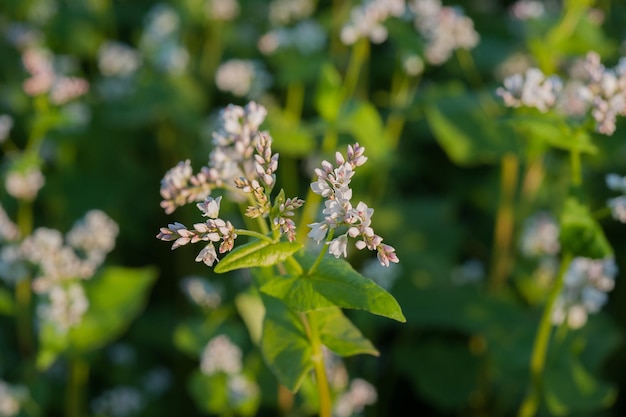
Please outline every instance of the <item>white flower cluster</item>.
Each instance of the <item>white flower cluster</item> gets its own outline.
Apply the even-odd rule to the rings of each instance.
[[[13,239],[10,244],[3,245],[0,255],[0,276],[7,282],[15,282],[28,275],[28,265],[34,266],[36,270],[33,282],[33,290],[47,298],[39,307],[38,312],[41,318],[53,322],[60,331],[65,331],[78,324],[88,308],[88,301],[79,280],[90,279],[102,263],[107,253],[113,249],[118,230],[117,224],[100,211],[92,210],[86,215],[84,220],[77,222],[66,236],[67,245],[64,242],[63,235],[57,230],[46,228],[37,228],[31,235],[24,238],[21,242],[17,241],[18,235],[12,234]]]
[[[408,4],[415,17],[414,23],[418,32],[423,36],[426,41],[425,59],[433,65],[440,65],[446,62],[456,49],[472,49],[478,45],[480,38],[474,27],[473,21],[469,17],[464,15],[463,11],[457,7],[442,6],[441,0],[413,0]]]
[[[327,161],[322,161],[322,168],[315,168],[318,179],[310,185],[313,192],[325,198],[324,218],[322,222],[313,223],[308,225],[311,229],[308,235],[319,244],[326,236],[329,231],[333,232],[342,225],[348,227],[347,232],[328,242],[329,252],[336,257],[347,256],[347,250],[348,236],[354,238],[360,238],[355,245],[359,250],[366,248],[377,251],[378,259],[382,265],[389,266],[390,262],[400,262],[393,247],[382,243],[383,238],[375,234],[370,222],[374,211],[363,202],[359,202],[354,208],[351,202],[352,190],[349,186],[355,169],[365,163],[367,159],[364,155],[364,148],[357,144],[348,146],[346,159],[339,151],[335,154],[336,167]]]
[[[180,74],[184,73],[187,67],[189,59],[189,54],[179,38],[180,18],[176,11],[169,6],[163,3],[159,3],[151,8],[147,16],[143,32],[140,39],[139,48],[157,70],[170,74]]]
[[[245,213],[250,218],[267,217],[272,213],[270,220],[274,231],[287,236],[290,241],[295,240],[295,224],[292,219],[295,210],[303,205],[304,201],[297,198],[289,198],[283,201],[284,197],[282,189],[276,201],[276,206],[272,208],[269,196],[276,182],[275,172],[278,167],[279,154],[272,154],[272,140],[269,134],[258,130],[266,115],[266,109],[252,101],[245,108],[230,105],[221,112],[221,126],[213,134],[215,147],[210,156],[209,167],[204,167],[198,175],[192,177],[189,162],[181,163],[167,173],[161,184],[161,194],[164,198],[160,205],[170,214],[176,207],[197,200],[201,196],[207,195],[197,206],[208,219],[203,223],[195,223],[192,230],[187,229],[183,224],[176,222],[160,229],[157,238],[166,241],[173,241],[172,249],[191,243],[202,241],[209,242],[196,259],[210,266],[217,260],[217,254],[213,243],[221,241],[218,252],[223,253],[232,250],[237,233],[231,223],[218,218],[221,198],[214,199],[208,196],[213,188],[225,188],[230,191],[237,191],[241,195],[248,194],[250,204]]]
[[[554,106],[557,102],[558,93],[562,90],[562,80],[557,76],[546,77],[541,70],[534,68],[528,68],[524,75],[520,74],[514,74],[508,77],[504,81],[504,87],[500,87],[496,90],[496,94],[503,98],[506,107],[521,107],[519,106],[533,107],[544,113]]]
[[[540,212],[526,219],[524,223],[520,241],[520,248],[523,255],[529,257],[554,256],[560,251],[559,232],[559,227],[555,219],[549,214],[544,212]]]
[[[537,0],[517,0],[511,5],[509,9],[510,13],[515,19],[522,20],[527,20],[540,18],[546,14],[546,6],[544,2]]]
[[[244,107],[233,105],[229,105],[220,112],[220,125],[213,134],[213,142],[214,148],[209,157],[208,167],[202,167],[199,173],[194,175],[189,160],[179,163],[173,168],[168,171],[162,180],[160,192],[163,199],[160,205],[168,215],[174,212],[176,208],[189,203],[201,201],[208,197],[214,188],[225,188],[233,190],[234,180],[242,177],[251,180],[256,179],[256,169],[253,155],[260,136],[259,127],[266,117],[267,112],[265,108],[255,102],[250,102]]]
[[[615,280],[618,271],[614,260],[610,258],[596,260],[582,257],[578,257],[573,259],[566,273],[564,280],[564,288],[555,303],[552,313],[552,322],[556,325],[566,322],[569,327],[576,329],[582,327],[586,322],[589,314],[598,312],[608,299],[607,293],[614,288]]]
[[[365,406],[374,404],[377,400],[377,392],[374,386],[365,380],[363,379],[357,378],[351,381],[349,390],[338,398],[334,410],[334,415],[338,417],[349,417],[362,412]]]
[[[253,99],[261,97],[271,84],[271,76],[264,68],[260,61],[241,59],[231,59],[222,63],[217,69],[215,77],[216,86],[219,90],[230,93],[237,97],[247,97]]]
[[[607,69],[600,61],[599,55],[593,51],[588,53],[580,66],[580,71],[573,65],[572,73],[582,72],[582,79],[576,79],[581,75],[573,74],[573,78],[567,81],[564,89],[562,80],[555,75],[547,77],[537,68],[529,68],[524,75],[519,73],[511,75],[504,80],[504,87],[500,87],[495,91],[503,99],[506,106],[511,107],[518,107],[523,106],[536,108],[544,113],[558,104],[561,111],[567,115],[574,117],[583,116],[591,107],[591,115],[595,121],[595,128],[597,132],[606,135],[612,135],[616,128],[616,117],[626,115],[626,58],[622,57],[617,65],[611,69]]]
[[[220,253],[231,251],[234,245],[234,241],[237,237],[234,227],[230,221],[225,221],[218,218],[220,206],[221,197],[214,199],[208,196],[205,201],[197,204],[197,207],[202,211],[204,216],[209,217],[204,223],[195,223],[192,230],[187,229],[183,224],[177,222],[161,228],[157,238],[164,241],[173,241],[172,250],[185,245],[202,241],[209,242],[199,253],[196,258],[196,262],[203,261],[206,265],[211,266],[218,260],[214,243],[222,241],[218,248]]]
[[[0,204],[0,242],[10,242],[15,240],[19,238],[20,234],[18,226],[10,219],[4,208]]]
[[[383,23],[388,19],[392,17],[399,17],[403,16],[406,10],[406,4],[405,0],[365,0],[364,3],[352,9],[349,21],[342,28],[340,35],[341,41],[347,45],[351,45],[360,39],[367,37],[374,43],[378,44],[384,42],[388,36],[388,32]]]
[[[321,50],[324,46],[327,40],[326,33],[324,29],[316,20],[305,20],[290,28],[286,27],[277,28],[263,35],[258,42],[258,47],[261,52],[266,55],[270,55],[281,49],[293,47],[305,56]]]
[[[29,393],[25,387],[11,385],[0,379],[0,416],[5,417],[12,417],[17,416],[21,409],[21,405],[28,399]]]
[[[608,174],[606,177],[606,182],[609,189],[614,191],[618,191],[622,193],[622,195],[617,197],[612,198],[607,201],[607,204],[611,211],[612,217],[622,223],[626,223],[626,177],[623,177],[616,174]]]
[[[140,391],[135,388],[128,386],[120,386],[104,392],[91,402],[91,407],[95,415],[99,416],[118,417],[129,417],[137,414],[141,411],[144,404],[144,399]]]
[[[22,62],[30,77],[24,81],[23,86],[25,93],[31,96],[37,96],[45,94],[49,94],[49,98],[52,103],[56,105],[61,105],[66,103],[85,94],[89,91],[89,83],[84,79],[77,77],[72,77],[63,75],[56,72],[53,65],[53,58],[49,52],[43,49],[29,48],[22,53]]]

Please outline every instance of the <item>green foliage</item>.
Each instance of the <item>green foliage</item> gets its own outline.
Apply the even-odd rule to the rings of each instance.
[[[223,273],[239,269],[254,267],[268,267],[284,261],[289,257],[300,249],[302,245],[296,242],[280,242],[274,243],[264,240],[256,240],[241,246],[234,249],[220,261],[214,269],[215,273]]]
[[[593,218],[588,208],[572,197],[565,202],[561,218],[561,232],[560,239],[563,250],[568,252],[576,256],[582,256],[597,259],[607,257],[613,255],[613,251],[600,226]]]

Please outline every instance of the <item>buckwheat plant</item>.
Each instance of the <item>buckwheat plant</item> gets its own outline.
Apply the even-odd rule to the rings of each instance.
[[[265,310],[262,335],[259,345],[266,362],[282,384],[295,392],[310,371],[314,369],[319,398],[320,416],[331,416],[332,407],[322,348],[323,344],[341,357],[361,353],[378,354],[373,346],[343,314],[340,308],[360,309],[401,321],[405,319],[398,304],[390,294],[371,280],[362,276],[344,260],[348,255],[348,242],[353,239],[358,250],[367,249],[376,252],[379,262],[386,267],[399,261],[394,249],[375,233],[372,224],[374,210],[361,201],[353,203],[350,184],[357,168],[366,163],[365,149],[357,143],[348,147],[346,155],[336,152],[334,165],[325,160],[315,172],[317,179],[311,183],[311,190],[325,199],[322,220],[306,225],[297,225],[299,210],[306,202],[298,197],[286,198],[284,189],[276,190],[279,155],[273,152],[271,134],[258,130],[266,115],[266,109],[253,101],[244,107],[230,105],[221,111],[221,124],[213,135],[215,148],[210,154],[209,163],[194,176],[189,161],[182,162],[166,173],[161,185],[162,206],[168,214],[184,204],[195,203],[204,220],[188,227],[176,221],[161,229],[156,238],[172,243],[172,249],[195,243],[204,244],[194,260],[214,267],[214,272],[223,273],[246,268],[252,268],[254,284]],[[217,190],[224,191],[229,200],[240,205],[247,228],[238,228],[220,213],[224,195],[214,196]],[[316,244],[306,246],[297,240],[296,229],[305,226],[310,228],[308,235]],[[247,236],[248,242],[239,244],[240,236]],[[346,332],[355,335],[346,339]]]

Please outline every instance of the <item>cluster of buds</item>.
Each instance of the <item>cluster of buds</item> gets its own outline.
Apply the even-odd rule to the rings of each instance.
[[[235,186],[245,193],[250,194],[254,205],[248,207],[246,213],[248,217],[253,218],[265,216],[269,213],[271,207],[268,196],[274,186],[276,179],[275,171],[278,167],[279,154],[272,154],[272,148],[271,150],[272,138],[265,134],[261,134],[256,146],[256,153],[254,156],[254,170],[257,178],[251,179],[241,177],[235,180]]]
[[[173,241],[172,249],[192,243],[196,243],[202,241],[209,242],[199,253],[196,258],[196,262],[203,261],[206,265],[211,266],[218,260],[214,243],[221,242],[219,246],[219,252],[224,253],[233,249],[234,241],[237,237],[234,227],[230,222],[218,218],[220,207],[221,197],[214,199],[210,196],[204,201],[196,205],[207,219],[204,223],[197,223],[193,225],[193,229],[189,230],[182,224],[177,222],[161,228],[157,238],[164,241]]]
[[[363,202],[359,202],[354,208],[351,202],[352,190],[349,186],[356,167],[363,165],[368,160],[364,155],[364,148],[357,144],[348,146],[346,159],[339,151],[335,154],[336,166],[327,161],[322,161],[322,168],[315,169],[318,179],[310,185],[314,193],[326,198],[324,211],[325,219],[321,222],[313,223],[308,225],[311,229],[308,236],[319,243],[326,238],[328,231],[334,231],[341,226],[347,226],[347,232],[328,242],[329,252],[336,257],[347,256],[347,249],[348,237],[355,238],[360,238],[355,245],[359,250],[366,248],[377,251],[378,259],[382,265],[388,266],[391,261],[395,263],[399,261],[394,248],[383,243],[383,238],[375,234],[370,222],[374,211]]]

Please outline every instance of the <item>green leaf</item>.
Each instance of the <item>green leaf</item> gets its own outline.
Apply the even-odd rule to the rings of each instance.
[[[588,257],[594,259],[599,259],[614,255],[613,251],[600,226],[594,219],[589,211],[589,209],[571,196],[565,203],[560,220],[561,226],[560,240],[563,251],[570,253],[575,256],[579,256]]]
[[[494,123],[493,120],[496,115],[486,113],[483,109],[484,105],[478,97],[462,91],[453,91],[437,101],[437,105],[426,106],[425,112],[428,123],[436,139],[451,160],[456,164],[466,166],[481,164],[497,163],[506,153],[520,153],[521,145],[517,134],[510,126]]]
[[[323,119],[329,122],[333,122],[337,120],[342,105],[341,88],[341,76],[331,63],[327,63],[322,67],[315,97],[315,107],[317,111]]]
[[[314,272],[310,275],[301,277],[279,277],[263,285],[260,290],[267,294],[280,299],[296,311],[303,312],[333,307],[338,307],[363,310],[402,322],[406,321],[401,309],[394,297],[370,279],[364,277],[357,272],[345,260],[325,257]],[[308,269],[312,263],[311,257],[301,257],[302,265]]]
[[[13,300],[12,294],[7,289],[0,287],[0,315],[12,315],[14,311],[15,304]]]
[[[617,396],[617,389],[613,386],[597,379],[584,367],[578,358],[571,355],[560,355],[552,360],[546,369],[544,377],[544,393],[549,410],[555,415],[562,416],[578,413],[588,415],[595,411],[608,408],[613,404]]]
[[[272,146],[274,150],[282,155],[293,157],[300,157],[307,156],[315,150],[316,143],[313,136],[312,132],[297,121],[295,121],[285,112],[278,108],[273,108],[268,113],[266,120],[268,126],[268,130],[271,132],[273,141]]]
[[[360,354],[367,354],[379,356],[379,352],[368,339],[364,337],[360,331],[343,313],[339,308],[330,308],[309,313],[314,314],[319,327],[320,336],[323,344],[338,355],[345,357]]]
[[[526,115],[513,116],[508,118],[502,119],[501,123],[512,127],[525,138],[540,141],[553,148],[570,151],[575,151],[584,154],[597,154],[597,147],[593,144],[591,136],[585,131],[580,129],[575,131],[561,118],[554,117],[548,114],[543,114],[534,116]]]
[[[262,335],[263,319],[265,315],[265,309],[259,294],[256,290],[253,292],[249,291],[238,294],[235,298],[235,304],[237,309],[249,332],[251,340],[258,345],[261,339]]]
[[[53,323],[44,320],[40,333],[40,350],[37,360],[37,364],[40,369],[44,369],[51,365],[58,355],[65,351],[76,353],[84,353],[101,347],[111,342],[120,336],[142,310],[146,302],[150,288],[154,284],[157,274],[156,268],[151,267],[137,268],[109,267],[102,270],[93,278],[84,283],[85,292],[89,302],[89,307],[78,326],[70,329],[67,333],[62,333],[57,330]]]
[[[346,114],[341,116],[339,127],[340,131],[345,131],[351,134],[360,144],[366,148],[369,156],[374,159],[383,159],[390,151],[388,143],[385,136],[383,121],[378,111],[374,105],[368,102],[360,102],[352,106],[347,110]]]
[[[302,244],[295,242],[281,242],[273,243],[263,240],[257,240],[238,247],[234,249],[220,261],[214,269],[215,273],[223,273],[238,269],[257,267],[266,267],[274,265],[285,260],[290,256],[302,248]]]
[[[480,372],[480,358],[471,354],[466,343],[461,343],[450,340],[435,340],[421,340],[419,344],[409,347],[396,348],[393,357],[397,368],[413,381],[413,386],[418,396],[427,399],[443,410],[454,411],[466,405],[472,394],[477,388]]]
[[[260,347],[265,360],[269,368],[283,385],[294,392],[298,389],[304,378],[313,367],[311,359],[311,349],[305,328],[298,315],[290,309],[278,299],[262,294],[262,298],[266,311],[263,327],[263,334]]]

